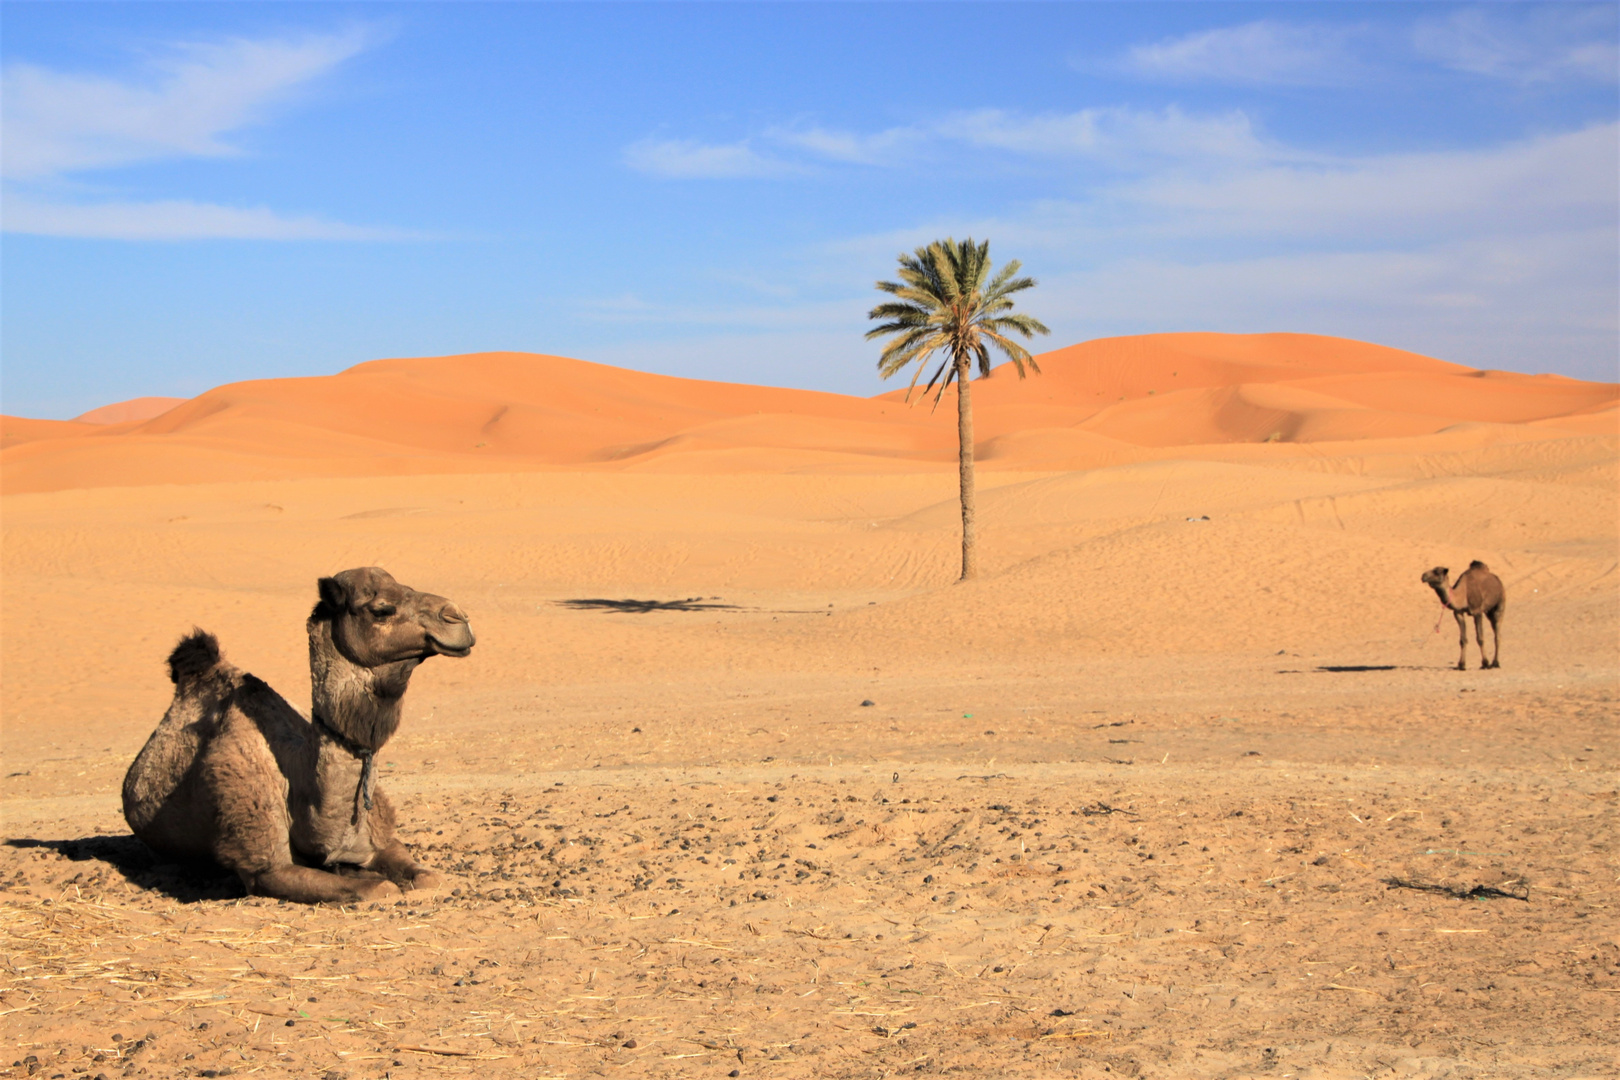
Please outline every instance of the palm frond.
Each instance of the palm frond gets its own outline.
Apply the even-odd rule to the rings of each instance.
[[[1021,379],[1026,376],[1024,367],[1026,363],[1039,374],[1040,370],[1033,356],[1023,346],[993,331],[987,329],[983,332],[985,338],[994,345],[1013,363]]]
[[[938,298],[948,305],[956,303],[961,296],[961,281],[951,247],[954,241],[947,240],[917,250],[928,268],[932,285]]]
[[[930,378],[923,392],[924,397],[935,385],[941,375],[945,374],[944,381],[939,383],[940,389],[935,401],[936,408],[945,389],[952,380],[955,374],[954,366],[947,357],[941,364]],[[919,364],[918,375],[923,370],[923,366]],[[910,392],[908,388],[907,400],[908,402]],[[914,387],[916,380],[915,376],[912,384]]]
[[[1032,338],[1034,334],[1050,334],[1049,329],[1037,319],[1025,314],[1015,314],[983,320],[982,326],[998,331],[1011,330],[1020,333],[1026,338]]]

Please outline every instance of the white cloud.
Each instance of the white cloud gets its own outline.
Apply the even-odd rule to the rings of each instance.
[[[134,240],[238,239],[275,240],[360,240],[403,239],[414,235],[402,230],[372,228],[285,214],[263,207],[230,207],[177,198],[145,202],[112,200],[96,203],[64,201],[63,190],[76,190],[81,175],[158,160],[239,156],[243,153],[228,136],[268,118],[273,108],[292,99],[319,78],[365,48],[374,35],[366,29],[291,39],[234,39],[214,44],[179,44],[132,79],[54,71],[34,64],[12,63],[0,75],[0,123],[5,131],[0,164],[6,187],[0,195],[0,228],[8,232],[50,236]]]
[[[1071,196],[1035,201],[1008,215],[972,220],[938,221],[828,245],[827,250],[848,256],[908,249],[942,234],[994,237],[997,250],[1040,251],[1061,259],[1129,244],[1141,252],[1218,242],[1226,247],[1425,243],[1480,235],[1525,236],[1564,228],[1615,227],[1620,179],[1620,125],[1610,124],[1472,151],[1289,161],[1289,148],[1276,148],[1274,160],[1240,161],[1195,158],[1140,170],[1127,178]]]
[[[218,44],[181,46],[169,57],[155,62],[140,81],[119,81],[105,76],[60,72],[25,63],[9,64],[2,77],[4,139],[0,170],[9,179],[37,179],[166,158],[228,156],[239,152],[224,136],[265,118],[269,108],[363,49],[368,35],[357,31],[339,35],[313,36],[294,41],[238,39]]]
[[[990,108],[948,116],[931,128],[938,136],[978,146],[1005,149],[1036,156],[1080,155],[1124,161],[1149,157],[1249,159],[1277,156],[1281,149],[1262,142],[1247,115],[1237,110],[1215,115],[1191,115],[1173,105],[1159,111],[1114,107],[1089,108],[1075,113],[1024,116]]]
[[[1414,30],[1414,43],[1419,52],[1451,69],[1526,84],[1572,79],[1614,82],[1620,79],[1620,43],[1616,39],[1616,22],[1613,6],[1596,7],[1543,3],[1525,11],[1493,11],[1479,8],[1454,11],[1445,18],[1421,21]]]
[[[918,128],[899,127],[868,135],[816,127],[775,126],[767,129],[754,138],[718,144],[679,139],[644,139],[623,149],[623,161],[633,169],[656,176],[678,179],[720,179],[774,177],[807,174],[820,162],[868,165],[897,165],[931,136]],[[756,142],[770,148],[768,153],[756,148]]]
[[[1153,79],[1178,82],[1214,82],[1245,85],[1337,85],[1354,80],[1364,66],[1357,58],[1352,46],[1356,30],[1348,27],[1282,23],[1262,20],[1238,26],[1214,29],[1131,48],[1118,65],[1129,73]]]
[[[623,152],[624,161],[633,169],[656,176],[675,179],[753,178],[785,175],[798,170],[792,164],[761,155],[746,140],[729,144],[705,144],[690,140],[656,140],[648,139],[629,145]]]
[[[1526,84],[1571,80],[1614,82],[1620,78],[1620,48],[1613,5],[1545,3],[1522,7],[1482,7],[1458,10],[1412,23],[1405,40],[1375,27],[1284,22],[1264,20],[1190,34],[1132,48],[1107,67],[1156,81],[1257,86],[1346,86],[1391,76],[1394,61],[1418,57],[1451,69]]]
[[[417,236],[404,230],[361,227],[309,217],[286,217],[264,207],[238,208],[175,200],[145,203],[109,203],[82,205],[42,202],[8,194],[0,202],[0,227],[11,233],[61,237],[128,240],[250,239],[255,240],[401,240]]]
[[[1151,159],[1246,160],[1307,158],[1261,139],[1248,116],[1239,110],[1207,115],[1191,114],[1173,105],[1158,111],[1104,106],[1066,114],[1029,115],[995,109],[956,112],[929,123],[891,128],[871,134],[819,128],[769,128],[754,138],[726,144],[706,144],[688,140],[643,140],[624,149],[624,160],[631,168],[656,176],[681,179],[729,179],[803,175],[829,163],[898,168],[939,156],[952,143],[1047,158],[1082,157],[1125,168]],[[771,148],[768,153],[756,148],[756,142]]]
[[[1466,232],[1528,232],[1592,219],[1614,222],[1620,179],[1620,126],[1610,122],[1579,130],[1481,150],[1374,156],[1305,165],[1268,164],[1215,176],[1167,173],[1148,177],[1115,189],[1114,198],[1152,212],[1163,225],[1183,236],[1210,233],[1305,237],[1417,236]]]
[[[764,133],[766,138],[780,145],[802,150],[815,157],[830,161],[869,165],[891,165],[900,163],[928,137],[920,128],[897,127],[869,135],[813,127],[809,128],[773,128]]]

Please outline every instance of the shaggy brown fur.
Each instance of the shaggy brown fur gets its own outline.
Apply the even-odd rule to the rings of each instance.
[[[398,727],[403,697],[414,669],[430,655],[467,656],[475,642],[465,614],[451,601],[401,585],[380,568],[359,568],[319,580],[319,600],[306,624],[313,687],[312,720],[307,720],[264,682],[224,661],[214,636],[197,630],[179,643],[168,658],[175,694],[169,711],[130,767],[123,785],[124,814],[133,832],[157,853],[177,858],[211,859],[239,874],[249,892],[303,902],[354,902],[433,883],[394,836],[394,808],[374,783],[374,757]]]
[[[1482,668],[1499,668],[1499,646],[1500,622],[1505,612],[1505,591],[1501,581],[1482,561],[1474,560],[1452,585],[1448,586],[1449,568],[1436,567],[1422,575],[1422,582],[1432,587],[1445,607],[1454,613],[1459,629],[1461,650],[1456,669],[1465,671],[1468,639],[1465,616],[1472,616],[1475,627],[1475,638],[1480,650]],[[1488,619],[1493,632],[1493,649],[1490,661],[1485,661],[1482,619]]]

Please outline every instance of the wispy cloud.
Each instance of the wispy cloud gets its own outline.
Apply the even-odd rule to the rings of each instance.
[[[1466,9],[1450,13],[1446,18],[1421,21],[1413,32],[1417,51],[1451,69],[1530,85],[1572,79],[1612,82],[1620,80],[1620,51],[1614,7],[1541,4],[1526,10]]]
[[[242,239],[281,240],[403,239],[405,231],[348,225],[307,216],[288,216],[264,207],[232,207],[185,200],[83,202],[64,196],[90,174],[161,160],[245,156],[231,136],[269,119],[276,108],[307,92],[313,83],[368,46],[377,35],[361,27],[325,36],[178,44],[128,78],[59,71],[28,63],[12,63],[0,75],[4,143],[0,150],[0,175],[7,183],[0,206],[0,226],[8,232],[131,240]]]
[[[1546,3],[1521,7],[1484,7],[1455,10],[1396,28],[1367,25],[1290,22],[1267,19],[1197,32],[1129,48],[1123,55],[1108,61],[1078,60],[1077,68],[1101,68],[1153,81],[1184,84],[1207,83],[1236,86],[1346,86],[1395,77],[1401,65],[1436,63],[1445,68],[1529,85],[1574,80],[1613,82],[1620,78],[1620,50],[1613,6]]]
[[[818,126],[771,126],[753,137],[727,143],[707,143],[685,139],[645,139],[627,146],[621,154],[625,164],[639,172],[667,179],[723,179],[780,177],[809,174],[825,163],[883,166],[898,165],[932,136],[917,128],[899,127],[869,134],[826,129]]]
[[[102,203],[83,205],[34,201],[22,196],[9,195],[0,202],[0,227],[11,233],[64,237],[125,240],[188,240],[213,239],[282,240],[397,240],[417,238],[421,235],[396,229],[357,226],[310,217],[284,216],[264,207],[237,208],[180,200],[134,203]]]
[[[241,152],[224,138],[231,132],[265,119],[270,109],[364,48],[369,35],[359,30],[336,35],[265,41],[242,40],[178,46],[170,56],[154,61],[143,79],[123,82],[105,76],[60,72],[22,62],[8,66],[0,80],[6,138],[0,154],[0,171],[10,179],[33,179],[166,158],[227,156]]]
[[[1393,237],[1478,232],[1528,232],[1583,221],[1614,220],[1620,175],[1620,126],[1606,122],[1580,130],[1476,150],[1379,155],[1291,165],[1269,163],[1216,176],[1167,173],[1145,177],[1112,190],[1112,198],[1146,210],[1181,235],[1217,233],[1302,238]]]
[[[991,109],[952,114],[935,124],[930,131],[941,138],[1037,156],[1083,156],[1119,161],[1169,157],[1183,158],[1252,159],[1274,156],[1279,148],[1267,145],[1258,137],[1249,118],[1241,111],[1199,116],[1173,106],[1160,110],[1143,110],[1120,107],[1090,108],[1073,113],[1029,116]]]
[[[1260,138],[1248,116],[1239,110],[1201,116],[1172,106],[1157,110],[1110,107],[1089,108],[1072,113],[1031,115],[993,108],[950,113],[934,121],[868,133],[819,128],[771,127],[748,139],[720,145],[686,140],[643,140],[624,149],[624,160],[631,168],[659,177],[679,179],[728,179],[807,175],[837,164],[900,169],[940,156],[950,145],[966,145],[1039,158],[1079,157],[1122,166],[1154,159],[1247,160],[1273,159],[1286,151]]]
[[[811,156],[825,161],[878,166],[898,164],[911,152],[919,148],[928,138],[928,133],[917,128],[901,126],[870,134],[831,130],[820,127],[798,128],[771,128],[765,134],[765,138],[781,146],[800,150]]]
[[[1365,67],[1353,45],[1358,32],[1354,27],[1290,23],[1262,20],[1237,26],[1212,29],[1130,48],[1116,67],[1136,76],[1171,82],[1207,82],[1259,86],[1297,86],[1338,85],[1355,79]]]
[[[747,140],[726,144],[706,144],[691,140],[661,140],[647,139],[624,148],[623,159],[631,169],[659,177],[677,179],[727,179],[783,176],[797,171],[793,164],[758,153]]]

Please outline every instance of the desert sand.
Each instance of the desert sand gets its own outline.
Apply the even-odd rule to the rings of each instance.
[[[1183,334],[1089,342],[1043,355],[1027,381],[1004,369],[976,385],[982,578],[956,585],[955,406],[696,382],[523,353],[376,361],[327,378],[233,383],[186,401],[57,421],[4,418],[0,624],[6,845],[0,847],[4,1076],[694,1076],[1599,1077],[1620,1070],[1616,706],[1620,683],[1620,386],[1466,368],[1394,349],[1311,336]],[[480,642],[467,660],[433,659],[414,677],[403,728],[379,760],[408,845],[446,878],[442,890],[348,911],[250,898],[218,871],[162,864],[131,838],[118,810],[122,773],[169,703],[164,656],[193,625],[216,632],[228,657],[308,706],[304,626],[318,575],[374,564],[467,608]],[[1501,670],[1456,672],[1456,626],[1418,576],[1488,562],[1508,588]]]

